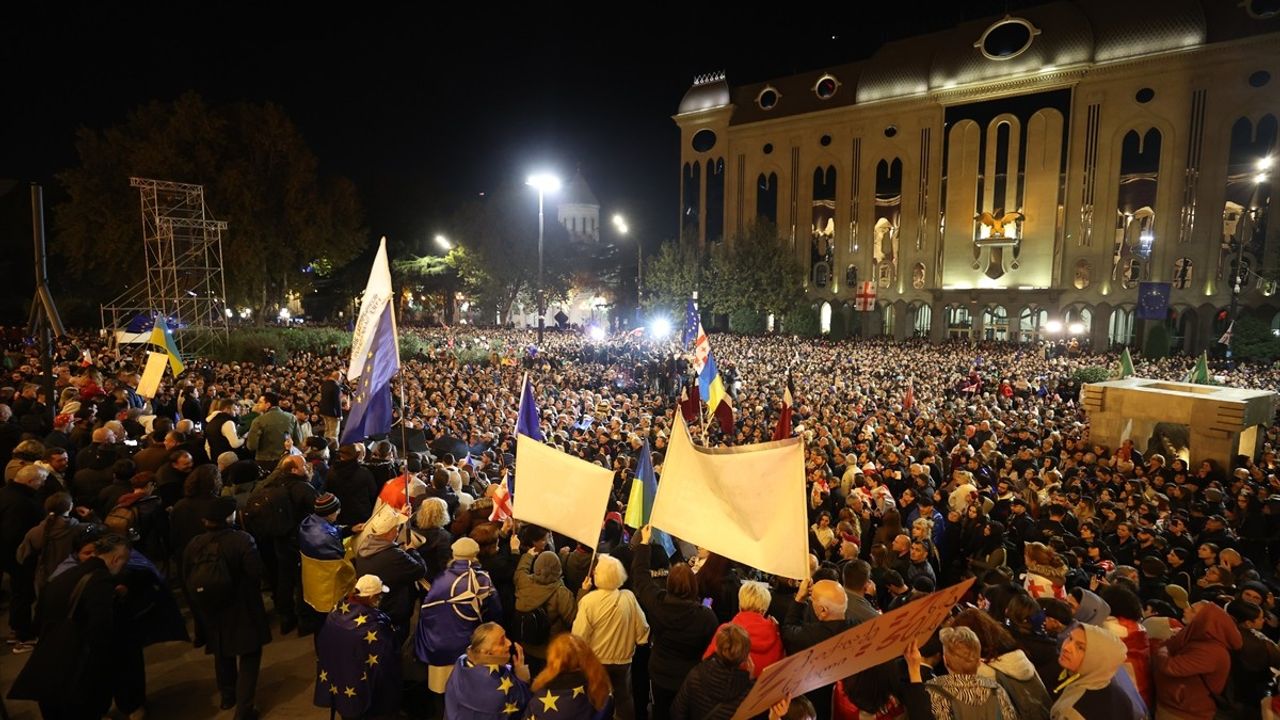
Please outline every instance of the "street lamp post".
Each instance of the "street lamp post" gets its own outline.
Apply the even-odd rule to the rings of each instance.
[[[642,271],[642,244],[639,238],[636,238],[637,258],[637,280],[636,305],[637,321],[639,317],[641,297]],[[621,236],[625,236],[629,234],[629,227],[624,218],[621,214],[616,214],[611,218],[615,229]]]
[[[538,194],[538,216],[539,222],[538,245],[537,309],[538,315],[538,329],[537,340],[539,347],[543,343],[545,320],[545,301],[543,283],[543,251],[544,229],[544,195],[558,191],[561,185],[559,178],[547,173],[540,173],[528,177],[526,184],[534,188]]]
[[[1232,282],[1232,290],[1228,314],[1228,328],[1230,329],[1237,318],[1239,299],[1242,289],[1244,251],[1246,242],[1244,228],[1237,228],[1237,250]],[[1257,228],[1260,205],[1263,200],[1261,196],[1262,186],[1268,179],[1268,172],[1273,164],[1270,156],[1258,159],[1257,166],[1258,173],[1254,178],[1254,190],[1249,200],[1248,217],[1248,231],[1251,239]],[[1232,357],[1232,338],[1228,337],[1225,355],[1229,361]]]

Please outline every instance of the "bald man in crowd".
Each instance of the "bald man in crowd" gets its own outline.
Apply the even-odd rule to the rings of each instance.
[[[794,654],[820,643],[852,627],[852,623],[846,618],[848,598],[844,588],[837,582],[830,580],[821,580],[813,584],[810,579],[804,579],[800,585],[780,631],[784,646],[788,654]],[[831,717],[832,686],[828,685],[806,694],[817,711],[816,717],[821,718]]]

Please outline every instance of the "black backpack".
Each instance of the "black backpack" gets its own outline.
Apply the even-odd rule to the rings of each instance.
[[[515,611],[513,618],[512,638],[526,645],[538,646],[547,644],[550,639],[550,622],[545,607],[541,606],[530,611]]]
[[[219,544],[214,540],[203,543],[189,559],[186,568],[185,585],[191,605],[207,612],[214,612],[230,606],[235,598],[235,583],[227,562],[221,553]]]
[[[283,482],[260,486],[250,495],[242,511],[244,526],[250,533],[260,537],[276,538],[285,537],[296,530],[297,524],[294,520],[288,486]]]

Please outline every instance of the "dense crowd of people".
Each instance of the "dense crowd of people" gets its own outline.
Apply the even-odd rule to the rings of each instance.
[[[140,353],[82,335],[61,340],[48,398],[33,347],[10,348],[0,389],[0,568],[7,579],[9,647],[30,657],[8,695],[38,701],[45,718],[146,715],[146,645],[189,640],[212,656],[221,709],[253,719],[263,646],[283,634],[315,635],[315,706],[342,718],[443,717],[450,718],[730,718],[767,666],[943,587],[976,577],[971,592],[931,638],[896,659],[773,706],[770,718],[952,718],[1260,718],[1280,656],[1275,586],[1280,550],[1279,428],[1267,428],[1255,456],[1191,463],[1176,427],[1109,448],[1090,439],[1075,371],[1115,363],[1115,356],[1051,353],[1036,345],[902,342],[714,335],[710,339],[736,412],[730,432],[692,412],[695,441],[717,446],[769,441],[790,387],[793,432],[805,438],[811,579],[777,578],[676,539],[674,552],[622,519],[642,452],[648,452],[658,476],[691,369],[683,347],[629,337],[600,342],[554,332],[538,347],[524,330],[429,331],[439,349],[403,360],[391,432],[359,443],[338,443],[348,399],[344,356],[299,354],[277,362],[194,362],[149,399],[139,396]],[[551,446],[614,471],[614,494],[595,547],[504,515],[522,382],[526,373],[534,385],[541,429]],[[1266,364],[1213,368],[1223,385],[1268,389],[1280,387],[1280,369]],[[1194,359],[1137,359],[1137,374],[1177,381]],[[486,348],[486,363],[460,362],[465,348]]]

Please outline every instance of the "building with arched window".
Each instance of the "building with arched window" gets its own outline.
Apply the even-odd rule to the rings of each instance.
[[[886,43],[866,60],[736,87],[722,73],[697,77],[674,115],[681,132],[681,230],[705,243],[728,242],[758,220],[772,222],[805,269],[805,290],[813,307],[845,307],[861,289],[876,293],[869,310],[852,314],[851,334],[1023,340],[1076,331],[1097,349],[1140,341],[1157,323],[1165,323],[1180,349],[1194,353],[1212,344],[1237,284],[1242,311],[1272,319],[1280,306],[1275,294],[1280,265],[1280,219],[1268,218],[1280,181],[1280,16],[1273,2],[1203,0],[1071,0],[1027,8],[1015,14],[963,23],[947,31]],[[1136,310],[1140,282],[1170,283],[1168,318],[1144,320]]]

